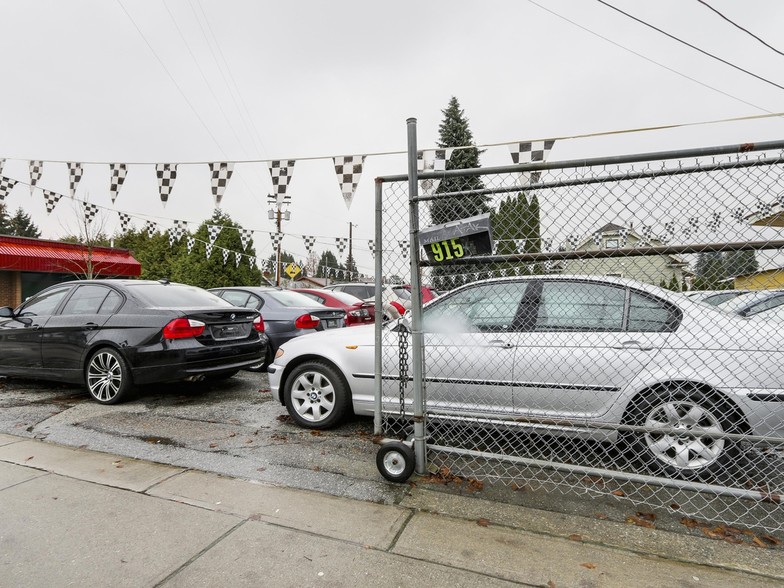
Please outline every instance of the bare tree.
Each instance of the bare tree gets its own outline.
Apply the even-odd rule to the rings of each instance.
[[[80,279],[93,279],[99,274],[100,264],[94,253],[95,247],[104,247],[112,245],[105,232],[106,219],[100,211],[88,210],[84,203],[74,201],[73,206],[76,230],[71,226],[61,226],[68,235],[60,241],[82,245],[82,247],[74,258],[60,261],[58,265],[62,268],[64,273],[69,273]]]

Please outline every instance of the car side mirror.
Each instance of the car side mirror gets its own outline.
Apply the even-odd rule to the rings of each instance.
[[[14,316],[13,310],[12,308],[8,306],[3,306],[5,307],[0,307],[0,318],[13,318]]]

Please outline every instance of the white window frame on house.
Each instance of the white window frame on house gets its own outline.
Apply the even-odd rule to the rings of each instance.
[[[615,237],[608,237],[610,238],[606,238],[604,242],[605,248],[611,248],[615,249],[619,248],[619,238]]]

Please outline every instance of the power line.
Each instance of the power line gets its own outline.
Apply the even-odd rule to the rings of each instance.
[[[637,22],[662,34],[673,40],[686,46],[702,54],[720,62],[779,89],[784,90],[784,86],[765,78],[717,56],[665,31],[614,6],[603,0],[595,0],[599,3]]]
[[[689,80],[701,86],[759,110],[770,114],[774,114],[769,110],[705,83],[650,58],[602,35],[558,13],[544,6],[533,0],[526,0],[531,4],[552,15],[569,23],[578,28],[636,56],[681,77]]]
[[[772,50],[780,55],[784,56],[784,52],[781,51],[769,44],[761,38],[735,22],[703,0],[696,0],[700,3],[726,21],[755,39],[765,46]]]

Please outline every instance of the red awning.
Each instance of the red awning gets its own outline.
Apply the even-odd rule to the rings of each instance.
[[[128,250],[105,247],[88,247],[83,245],[19,237],[0,236],[0,271],[24,271],[54,273],[65,273],[88,274],[105,277],[122,276],[132,277],[141,275],[141,264],[132,256]],[[87,271],[92,267],[92,272]]]

